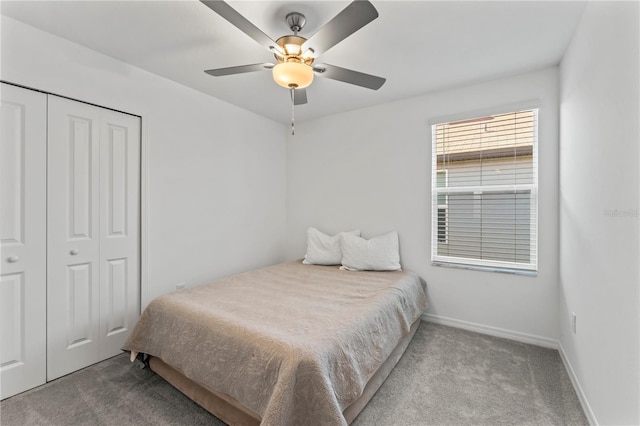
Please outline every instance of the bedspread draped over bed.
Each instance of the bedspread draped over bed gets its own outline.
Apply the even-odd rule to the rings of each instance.
[[[416,275],[408,272],[359,272],[343,271],[335,267],[307,265],[294,261],[225,278],[209,284],[160,296],[147,307],[125,345],[125,349],[152,355],[181,370],[187,377],[234,398],[260,417],[262,425],[347,424],[341,412],[360,396],[366,383],[426,308],[426,298],[422,283]]]

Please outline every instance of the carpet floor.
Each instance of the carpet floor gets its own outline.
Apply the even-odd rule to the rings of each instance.
[[[387,380],[354,422],[354,426],[377,425],[584,425],[588,423],[557,351],[488,336],[423,321],[405,354]],[[201,408],[148,369],[141,369],[123,354],[89,367],[0,402],[0,422],[1,426],[48,425],[205,425],[224,426],[222,422]]]

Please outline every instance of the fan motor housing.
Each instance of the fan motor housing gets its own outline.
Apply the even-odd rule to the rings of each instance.
[[[276,42],[287,55],[281,55],[277,53],[273,54],[279,63],[286,62],[299,62],[310,66],[314,60],[313,56],[303,56],[303,54],[307,52],[302,52],[301,46],[306,42],[306,38],[295,35],[287,35],[279,38]]]

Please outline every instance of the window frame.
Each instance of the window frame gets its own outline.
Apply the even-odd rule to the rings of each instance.
[[[538,198],[539,184],[538,180],[539,172],[539,127],[541,111],[540,104],[531,102],[499,108],[495,108],[433,119],[429,123],[431,127],[431,161],[432,169],[431,178],[432,182],[431,189],[432,194],[431,207],[432,212],[431,263],[435,266],[443,266],[486,271],[511,273],[515,274],[536,276],[538,272],[539,222]],[[533,111],[534,117],[533,132],[534,142],[532,147],[533,177],[531,184],[474,186],[459,188],[447,186],[446,190],[437,190],[437,176],[438,172],[436,126],[457,121],[472,120],[482,117],[498,115],[528,110]],[[533,260],[528,263],[509,262],[505,261],[438,255],[439,237],[439,222],[438,213],[440,209],[438,196],[471,191],[475,194],[486,194],[526,190],[530,191],[530,204],[531,222],[529,239],[530,251]],[[448,222],[449,206],[447,201],[447,244],[449,241]],[[447,173],[448,182],[448,169],[444,168]]]

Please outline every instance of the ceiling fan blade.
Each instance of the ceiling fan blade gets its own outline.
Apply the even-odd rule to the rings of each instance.
[[[300,105],[305,104],[308,102],[306,88],[301,88],[303,89],[295,89],[294,92],[294,105]]]
[[[366,0],[355,0],[338,14],[315,34],[308,39],[302,46],[302,51],[304,52],[310,49],[314,52],[314,57],[317,57],[378,17],[378,13],[373,4]]]
[[[387,80],[384,78],[356,71],[326,64],[319,64],[313,66],[314,71],[319,75],[323,77],[348,83],[375,90],[379,89]]]
[[[204,4],[257,42],[272,52],[278,51],[277,52],[282,53],[280,46],[252,23],[223,0],[199,0]]]
[[[267,70],[273,68],[274,65],[269,63],[258,63],[247,65],[237,66],[222,68],[215,69],[205,70],[205,73],[217,77],[236,74],[259,71]]]

